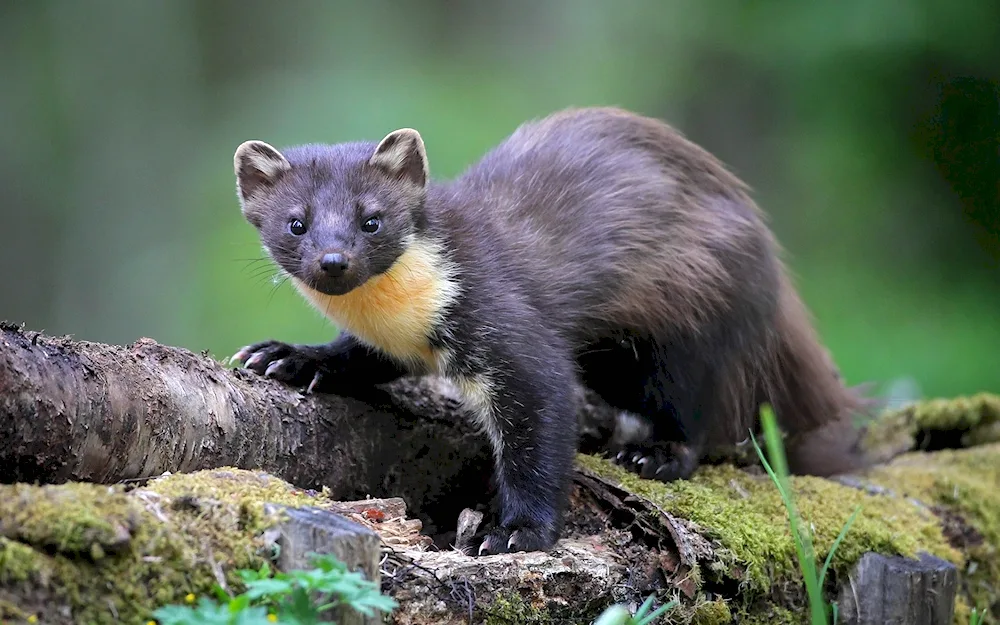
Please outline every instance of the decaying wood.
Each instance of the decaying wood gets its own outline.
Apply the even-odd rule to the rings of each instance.
[[[474,542],[476,535],[484,516],[482,512],[473,510],[467,508],[462,510],[457,521],[454,545],[456,549],[469,553],[475,548]]]
[[[694,586],[690,580],[690,573],[699,564],[713,561],[715,554],[711,544],[694,524],[674,516],[661,509],[653,502],[624,490],[619,486],[586,469],[578,468],[573,481],[596,502],[596,508],[610,508],[627,518],[627,525],[639,529],[645,542],[655,548],[657,554],[656,573],[664,575],[665,581],[685,594],[690,598],[694,596]]]
[[[392,616],[392,622],[398,625],[425,625],[429,623],[453,625],[484,622],[483,607],[494,608],[512,594],[527,605],[533,605],[558,619],[560,612],[581,614],[585,605],[592,604],[597,612],[613,600],[615,590],[628,588],[629,568],[635,564],[626,561],[598,541],[563,540],[549,553],[536,552],[509,554],[504,557],[470,558],[456,551],[401,552],[389,555],[385,567],[390,589],[400,606]]]
[[[468,425],[453,388],[439,380],[405,380],[377,389],[353,389],[343,395],[305,394],[251,373],[226,368],[207,356],[145,340],[121,347],[45,336],[7,325],[0,332],[0,482],[120,482],[223,466],[261,470],[306,489],[325,487],[337,502],[324,511],[295,511],[276,532],[282,549],[281,568],[304,566],[309,551],[331,551],[382,582],[401,605],[391,619],[397,623],[467,623],[514,587],[525,606],[542,606],[546,615],[595,613],[614,600],[633,604],[657,590],[703,601],[695,582],[698,570],[718,563],[717,544],[706,538],[708,531],[581,467],[575,472],[571,515],[585,510],[596,532],[571,535],[550,552],[471,558],[448,545],[469,546],[483,518],[473,507],[488,501],[492,459],[485,439]],[[864,557],[839,598],[842,615],[857,622],[951,622],[957,572],[933,560],[908,561],[871,554]],[[581,388],[580,417],[585,435],[608,435],[615,412]],[[925,620],[907,621],[911,604],[919,606]],[[439,551],[432,544],[430,534],[437,536]]]
[[[954,606],[958,583],[957,569],[953,564],[926,554],[920,554],[919,559],[914,559],[868,553],[860,559],[841,590],[838,605],[842,621],[850,625],[906,624],[911,625],[949,625],[953,622]]]
[[[265,512],[269,514],[280,513],[285,520],[274,529],[277,535],[275,542],[279,548],[277,566],[282,571],[311,568],[310,554],[331,554],[346,565],[349,570],[363,572],[368,579],[378,583],[382,580],[379,573],[379,562],[381,558],[381,543],[378,533],[335,512],[310,507],[294,508],[284,506],[266,505]],[[379,612],[367,617],[345,606],[324,613],[324,620],[330,620],[345,625],[376,625],[383,622]]]
[[[423,523],[417,518],[407,518],[407,510],[405,501],[397,496],[383,499],[369,499],[345,502],[337,502],[332,506],[331,510],[368,528],[376,528],[383,543],[387,546],[404,546],[409,549],[424,549],[432,547],[433,543],[430,537],[423,533]]]

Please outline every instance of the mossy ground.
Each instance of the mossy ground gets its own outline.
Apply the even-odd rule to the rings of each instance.
[[[868,472],[864,479],[876,488],[873,492],[814,477],[792,477],[791,482],[798,510],[811,527],[817,562],[822,564],[844,524],[858,504],[863,508],[833,558],[826,588],[830,592],[866,551],[911,556],[923,551],[957,564],[963,581],[963,595],[957,605],[956,618],[968,618],[969,604],[982,607],[998,604],[1000,593],[1000,443],[991,443],[1000,420],[1000,397],[984,393],[973,397],[921,402],[882,415],[872,437],[904,433],[915,440],[927,432],[950,432],[950,439],[969,448],[909,453]],[[728,465],[701,467],[691,479],[667,484],[644,480],[599,458],[580,455],[577,460],[584,467],[618,483],[628,490],[648,498],[667,512],[695,522],[716,545],[716,561],[704,563],[701,577],[723,583],[727,577],[741,585],[737,604],[728,606],[744,622],[785,622],[770,606],[762,614],[760,597],[781,597],[785,603],[804,592],[786,510],[774,485],[766,475],[755,475]],[[793,622],[800,616],[790,613]]]
[[[280,520],[264,515],[263,502],[321,506],[330,501],[323,493],[304,492],[265,474],[231,468],[162,477],[137,490],[88,484],[0,486],[0,620],[37,618],[39,622],[144,622],[155,607],[208,593],[220,579],[238,591],[235,569],[258,567],[271,551],[262,531]],[[863,508],[833,560],[827,590],[832,590],[861,555],[868,551],[909,556],[924,551],[958,564],[964,589],[955,615],[968,614],[969,606],[995,605],[1000,593],[1000,442],[967,449],[908,454],[869,472],[865,479],[880,488],[871,491],[813,477],[794,477],[791,482],[799,511],[813,532],[816,557],[821,563],[856,505]],[[692,573],[698,584],[717,592],[682,604],[667,621],[713,625],[732,621],[769,623],[798,622],[803,591],[786,510],[769,478],[725,465],[702,467],[691,479],[667,484],[641,479],[605,461],[581,454],[579,464],[652,501],[671,514],[694,522],[714,544],[716,558]],[[890,414],[896,428],[914,436],[921,431],[961,431],[963,444],[983,441],[1000,420],[1000,401],[992,395],[921,404]],[[492,624],[550,623],[552,616],[513,593],[483,607]]]
[[[972,396],[949,399],[935,399],[917,402],[883,413],[868,430],[866,438],[868,446],[875,448],[884,445],[912,445],[919,438],[949,432],[957,446],[966,447],[1000,441],[1000,394],[982,393]]]
[[[581,465],[621,484],[628,490],[646,497],[668,512],[698,524],[705,535],[718,543],[717,555],[724,566],[716,570],[741,582],[747,600],[781,586],[801,583],[794,544],[787,520],[787,513],[773,483],[765,476],[756,476],[729,466],[704,466],[688,480],[665,484],[640,479],[626,471],[596,458],[580,457]],[[949,545],[933,515],[916,507],[815,477],[793,477],[791,481],[799,512],[811,527],[817,556],[822,561],[857,505],[863,506],[849,533],[836,552],[831,566],[835,576],[846,571],[864,553],[870,551],[911,556],[922,550],[957,563],[961,563],[962,555]],[[702,575],[713,575],[711,568]]]
[[[550,625],[553,621],[545,610],[531,605],[515,592],[510,592],[496,597],[487,607],[484,611],[484,625]]]
[[[950,540],[961,548],[968,558],[961,570],[963,587],[972,606],[991,606],[1000,602],[1000,496],[1000,442],[961,450],[942,450],[931,454],[915,453],[904,456],[888,466],[875,469],[868,476],[871,481],[891,489],[901,498],[915,499],[934,509],[941,516]]]
[[[949,540],[966,554],[967,558],[961,577],[965,595],[956,607],[956,622],[968,623],[968,611],[974,606],[979,608],[1000,605],[1000,462],[1000,394],[981,393],[968,397],[922,401],[883,414],[870,434],[869,440],[874,442],[902,434],[918,442],[943,436],[962,449],[945,449],[932,454],[912,453],[899,457],[889,465],[873,469],[868,477],[872,482],[891,489],[900,497],[918,500],[931,507],[941,516]]]
[[[264,517],[263,502],[271,501],[291,505],[315,505],[324,495],[311,496],[265,474],[226,469],[165,477],[129,494],[123,487],[76,483],[41,487],[25,485],[0,486],[0,516],[4,538],[0,538],[0,619],[34,616],[41,622],[118,623],[145,623],[154,608],[169,603],[180,603],[190,596],[209,594],[220,578],[233,587],[238,586],[235,569],[259,567],[267,553],[262,531],[280,519]]]

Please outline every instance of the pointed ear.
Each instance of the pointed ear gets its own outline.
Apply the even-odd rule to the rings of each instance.
[[[286,158],[275,148],[264,142],[255,140],[242,143],[237,149],[234,155],[234,167],[237,180],[237,188],[241,199],[245,201],[260,190],[273,186],[284,172],[288,171],[291,167]]]
[[[379,144],[369,161],[370,165],[380,168],[392,178],[409,181],[421,187],[426,185],[428,177],[428,163],[424,143],[421,136],[415,129],[403,128],[388,134]]]

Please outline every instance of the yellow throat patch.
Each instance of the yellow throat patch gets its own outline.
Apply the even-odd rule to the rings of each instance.
[[[458,285],[440,251],[429,242],[416,240],[408,248],[385,273],[375,276],[345,295],[328,295],[315,290],[293,276],[292,281],[303,296],[317,309],[337,325],[346,330],[362,341],[406,363],[423,364],[433,371],[439,370],[442,356],[429,344],[429,336],[442,320],[443,310],[458,296]]]

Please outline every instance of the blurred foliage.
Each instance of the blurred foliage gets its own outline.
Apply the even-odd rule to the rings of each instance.
[[[247,260],[263,256],[254,233],[238,214],[231,153],[245,139],[258,138],[277,145],[379,138],[399,126],[417,127],[426,138],[433,176],[452,177],[523,121],[569,105],[615,104],[660,117],[709,149],[752,185],[788,253],[788,260],[824,339],[850,382],[892,383],[903,394],[950,395],[1000,388],[1000,4],[975,0],[852,0],[836,3],[696,2],[560,0],[483,3],[461,0],[410,2],[191,0],[6,0],[0,11],[0,317],[91,341],[128,342],[142,336],[227,356],[243,344],[269,337],[297,341],[327,341],[334,331],[286,285],[276,290]]]

